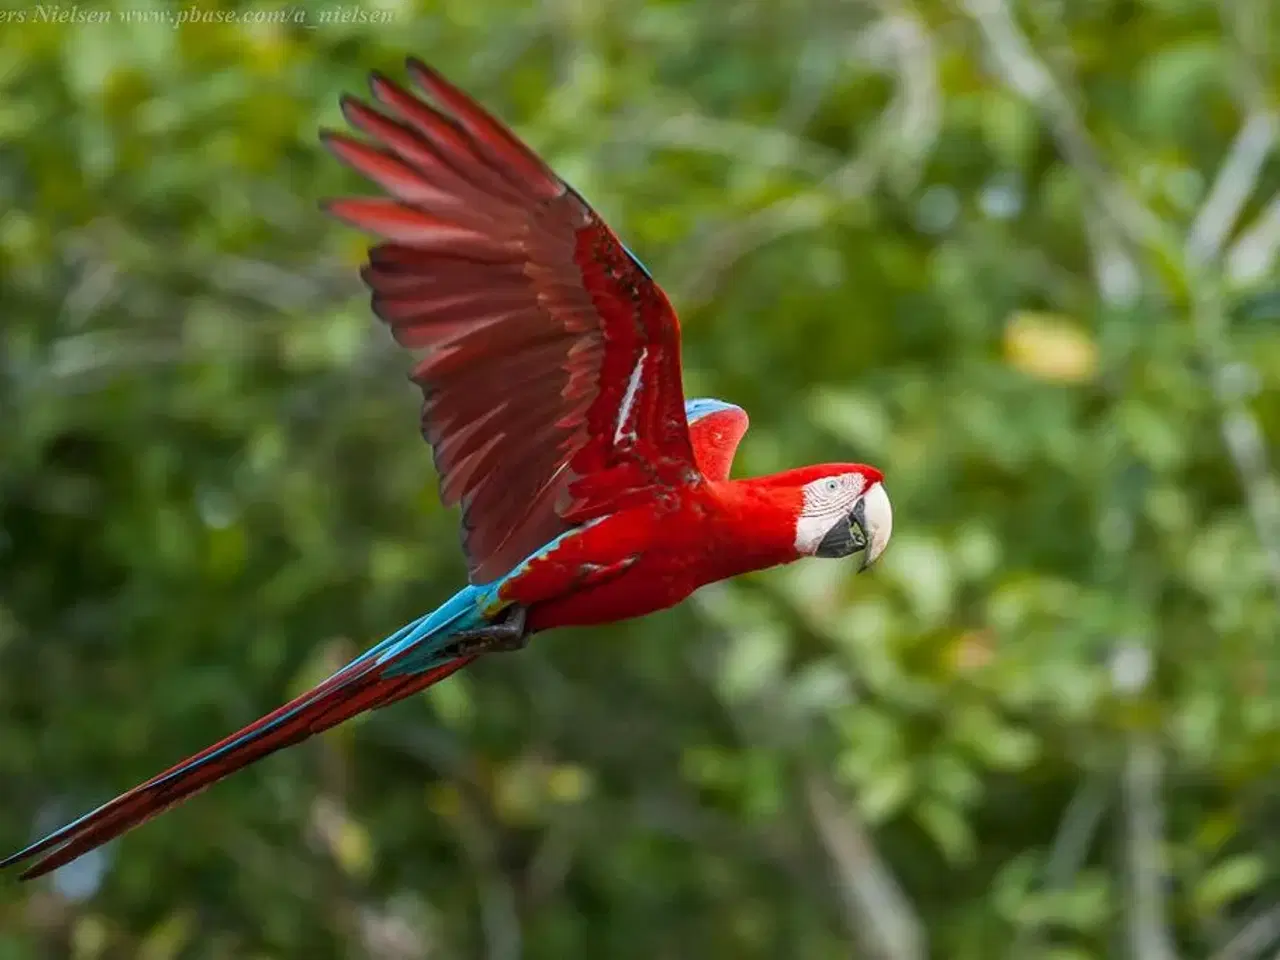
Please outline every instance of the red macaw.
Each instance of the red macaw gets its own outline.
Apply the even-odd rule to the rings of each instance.
[[[322,136],[336,156],[387,192],[387,197],[336,200],[329,212],[380,238],[361,274],[372,291],[372,307],[402,346],[426,350],[412,375],[425,394],[421,428],[433,451],[443,502],[461,507],[462,542],[470,583],[438,609],[399,630],[293,701],[0,862],[2,867],[44,855],[21,875],[37,878],[115,837],[246,765],[361,713],[402,699],[456,672],[487,651],[522,647],[535,632],[555,627],[612,623],[673,606],[704,584],[807,557],[844,558],[862,551],[861,570],[879,558],[890,538],[893,517],[880,470],[856,463],[824,464],[733,482],[727,477],[748,420],[742,408],[714,400],[683,400],[678,319],[662,289],[584,200],[503,125],[428,66],[410,58],[409,75],[438,107],[376,73],[371,78],[372,95],[389,113],[344,97],[343,114],[372,144],[332,132]]]

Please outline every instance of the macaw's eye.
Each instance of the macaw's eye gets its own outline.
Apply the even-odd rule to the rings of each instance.
[[[836,493],[839,489],[840,485],[838,479],[834,478],[829,478],[825,483],[825,490],[829,493]]]

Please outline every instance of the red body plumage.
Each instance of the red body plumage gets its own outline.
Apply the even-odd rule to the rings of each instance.
[[[704,584],[797,559],[794,527],[800,508],[798,491],[754,484],[750,481],[723,483],[709,481],[622,511],[564,541],[502,587],[502,597],[529,607],[530,629],[610,623],[664,609],[678,603]],[[604,566],[617,572],[583,584],[581,571]]]

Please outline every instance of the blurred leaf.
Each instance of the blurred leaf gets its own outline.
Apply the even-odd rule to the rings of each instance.
[[[859,809],[866,820],[873,825],[880,823],[896,815],[908,801],[913,788],[913,770],[908,763],[900,763],[877,771],[876,776],[867,783],[859,793],[857,799]]]
[[[1021,312],[1010,317],[1005,328],[1005,356],[1011,366],[1037,379],[1060,383],[1077,383],[1092,379],[1098,367],[1098,348],[1087,335],[1065,318],[1056,315]]]
[[[1175,133],[1188,114],[1204,106],[1204,96],[1211,89],[1221,84],[1228,71],[1225,52],[1215,38],[1207,36],[1160,48],[1141,65],[1137,80],[1136,103],[1141,120],[1147,132],[1165,136]]]
[[[1261,885],[1267,873],[1267,868],[1262,858],[1255,854],[1243,854],[1228,858],[1216,864],[1200,878],[1194,889],[1194,900],[1197,908],[1203,915],[1210,915],[1229,905],[1232,901],[1254,894]]]
[[[921,802],[914,809],[913,816],[949,861],[955,864],[970,863],[976,852],[976,841],[970,828],[959,810],[943,801],[929,799]]]

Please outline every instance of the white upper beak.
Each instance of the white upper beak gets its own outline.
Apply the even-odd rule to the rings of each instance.
[[[886,491],[881,483],[875,483],[863,496],[865,530],[868,540],[864,553],[861,569],[865,570],[878,559],[888,545],[892,531],[892,508]]]

